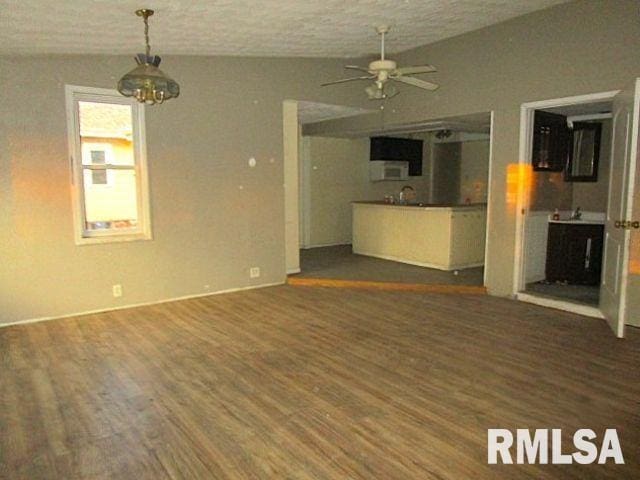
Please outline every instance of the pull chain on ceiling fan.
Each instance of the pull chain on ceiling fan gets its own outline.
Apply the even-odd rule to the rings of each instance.
[[[393,97],[399,93],[397,87],[390,81],[408,84],[423,89],[430,90],[434,90],[440,87],[436,84],[412,77],[413,75],[436,72],[436,68],[430,65],[412,66],[398,68],[396,62],[385,58],[385,35],[389,32],[390,28],[385,25],[377,27],[376,31],[381,37],[381,52],[380,59],[371,62],[367,68],[354,65],[346,65],[345,69],[361,71],[367,73],[367,75],[343,79],[322,84],[324,86],[361,80],[373,80],[372,84],[364,89],[370,99],[384,99]]]

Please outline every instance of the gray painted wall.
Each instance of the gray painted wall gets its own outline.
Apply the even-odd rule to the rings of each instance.
[[[65,114],[64,84],[114,88],[117,78],[133,67],[133,60],[128,57],[50,56],[0,57],[0,246],[0,323],[61,315],[281,281],[285,281],[282,134],[282,101],[288,98],[349,105],[362,99],[340,89],[320,89],[319,83],[342,75],[343,60],[166,57],[163,63],[165,70],[182,84],[181,97],[147,109],[147,137],[153,236],[153,241],[81,246],[74,245]],[[249,279],[248,269],[252,266],[261,266],[262,278]],[[111,285],[123,284],[124,297],[112,298]],[[258,166],[249,169],[247,159],[255,156]]]
[[[270,59],[164,58],[165,70],[181,82],[184,92],[179,99],[150,110],[147,120],[154,241],[78,248],[73,244],[64,115],[63,83],[109,87],[132,66],[129,57],[70,57],[0,58],[0,204],[0,251],[3,257],[0,272],[0,322],[61,314],[205,292],[202,285],[210,285],[210,291],[250,285],[246,269],[255,264],[263,267],[262,283],[284,280],[281,101],[288,98],[367,107],[360,84],[321,90],[318,83],[341,77],[343,60]],[[488,288],[491,294],[508,295],[512,292],[516,209],[507,192],[507,170],[518,161],[520,104],[526,102],[623,88],[640,74],[638,3],[633,0],[586,0],[565,4],[404,53],[395,57],[402,64],[433,63],[440,71],[428,77],[443,85],[437,92],[425,92],[406,86],[385,108],[385,123],[400,123],[494,110],[494,133],[487,273]],[[381,125],[378,114],[366,121],[345,120],[324,125],[326,132]],[[112,283],[123,283],[125,295],[117,301],[109,296]],[[250,171],[245,164],[249,155],[258,157],[258,167]],[[637,287],[638,274],[631,277]]]
[[[432,93],[406,87],[386,105],[385,122],[391,125],[489,111],[494,111],[494,135],[489,218],[489,243],[487,269],[487,285],[490,293],[498,295],[512,294],[515,241],[516,207],[507,191],[507,174],[509,167],[519,161],[520,108],[522,103],[620,89],[631,83],[640,73],[640,57],[635,46],[640,44],[640,24],[638,20],[638,2],[631,0],[585,0],[564,4],[514,19],[510,21],[406,52],[394,58],[402,65],[429,63],[437,66],[439,72],[428,76],[442,87]],[[370,117],[330,122],[315,126],[314,133],[362,129],[380,124],[380,118]],[[640,306],[636,302],[633,306],[638,312]]]

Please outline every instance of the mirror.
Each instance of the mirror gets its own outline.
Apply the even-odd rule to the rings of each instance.
[[[567,167],[565,171],[565,181],[570,182],[596,182],[598,177],[598,167],[600,148],[601,131],[602,127],[600,123],[574,122],[571,137]]]

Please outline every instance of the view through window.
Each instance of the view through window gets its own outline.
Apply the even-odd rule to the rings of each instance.
[[[113,99],[106,95],[93,95],[89,92],[73,91],[71,103],[73,114],[70,118],[76,123],[71,130],[74,134],[73,150],[78,153],[74,159],[75,207],[80,239],[99,238],[103,241],[112,236],[123,240],[127,236],[139,236],[148,237],[149,227],[146,212],[146,183],[143,153],[144,149],[140,148],[143,136],[140,128],[136,128],[140,107],[115,94]]]

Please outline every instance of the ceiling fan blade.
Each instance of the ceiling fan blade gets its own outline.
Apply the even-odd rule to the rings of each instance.
[[[325,86],[337,84],[342,83],[359,80],[370,80],[376,77],[374,76],[362,76],[360,77],[355,77],[338,80],[321,84],[321,86]]]
[[[409,66],[405,67],[397,68],[394,73],[401,75],[411,75],[416,74],[436,72],[437,70],[436,68],[430,65],[425,65],[421,66]]]
[[[356,70],[360,71],[370,73],[368,69],[367,68],[354,65],[347,65],[343,67],[346,69]]]
[[[436,90],[439,86],[439,85],[429,82],[424,81],[416,78],[400,76],[401,77],[391,77],[392,80],[412,85],[416,87],[428,90]]]

